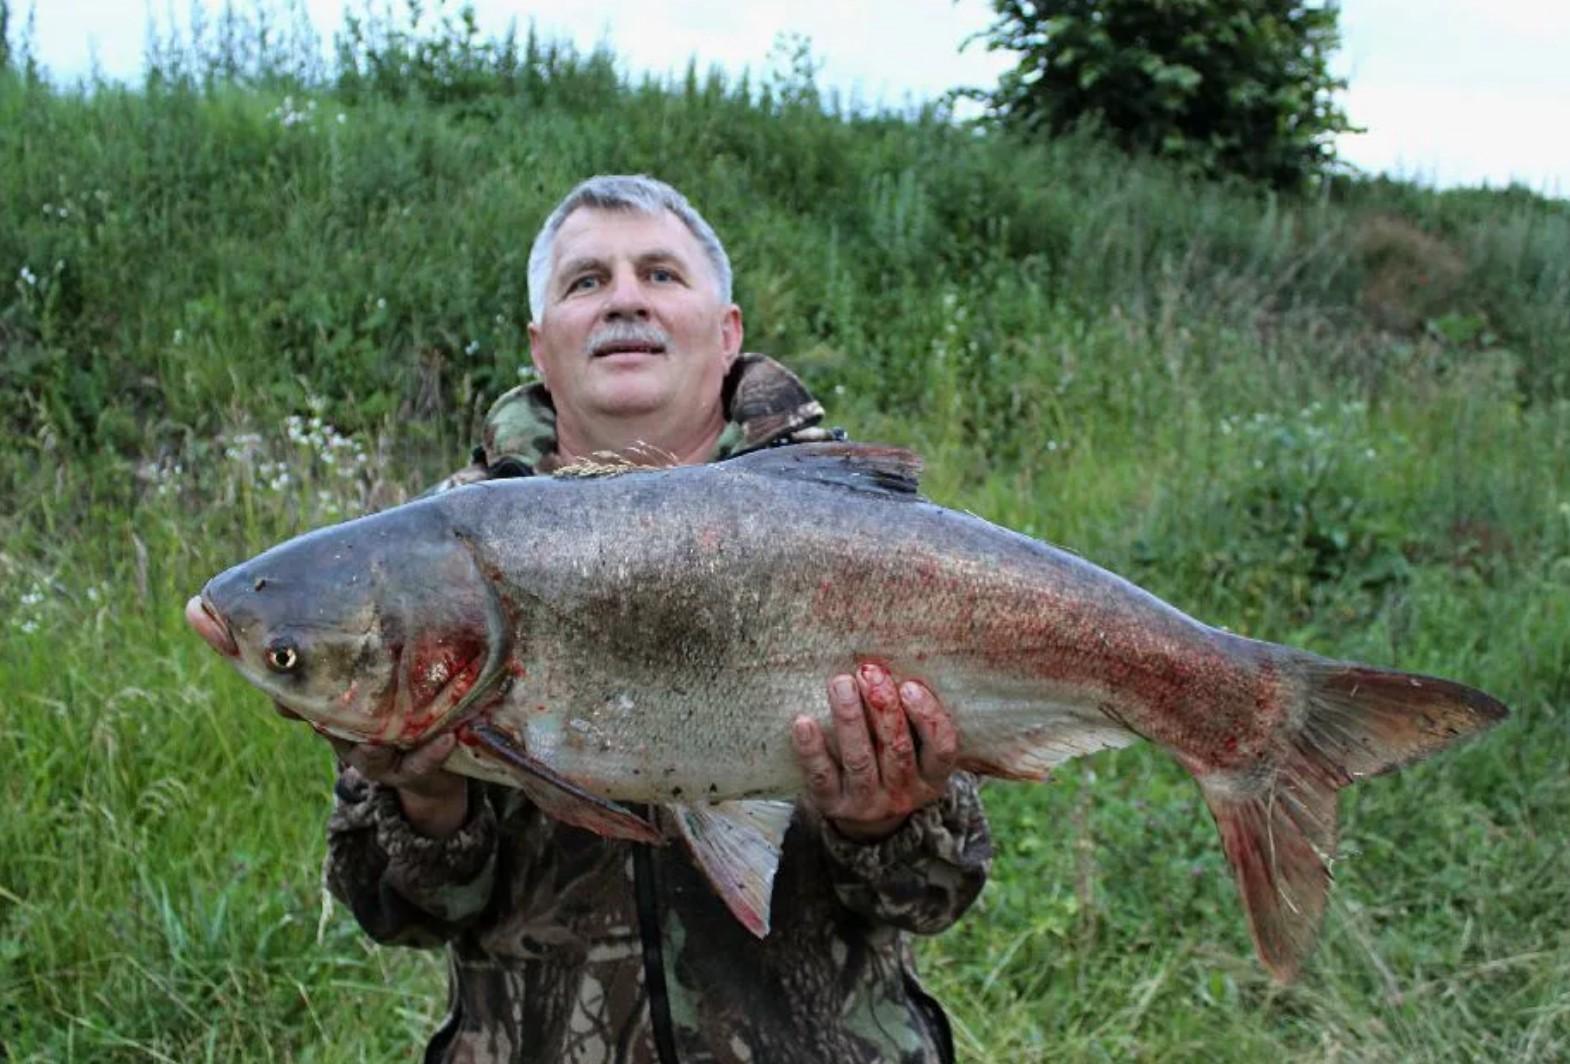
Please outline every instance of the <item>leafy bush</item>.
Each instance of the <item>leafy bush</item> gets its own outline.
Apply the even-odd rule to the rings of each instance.
[[[1088,119],[1099,124],[1123,147],[1179,160],[1211,174],[1232,174],[1290,189],[1323,172],[1333,158],[1332,135],[1351,127],[1331,96],[1345,84],[1329,73],[1328,61],[1339,41],[1336,5],[1274,0],[992,0],[997,17],[985,35],[989,48],[1022,52],[1019,63],[986,98],[994,115],[1015,127],[1058,134]]]

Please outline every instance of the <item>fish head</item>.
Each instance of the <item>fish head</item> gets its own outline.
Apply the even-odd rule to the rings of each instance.
[[[318,730],[354,742],[414,747],[460,717],[481,677],[488,683],[505,654],[505,626],[498,621],[499,604],[465,539],[429,508],[417,503],[300,536],[217,575],[185,607],[192,628],[250,682],[284,708],[312,723]]]

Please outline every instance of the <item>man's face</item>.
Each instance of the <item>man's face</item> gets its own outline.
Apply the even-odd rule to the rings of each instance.
[[[740,310],[720,301],[716,276],[697,238],[675,214],[581,208],[569,215],[557,234],[543,316],[529,327],[532,358],[562,417],[582,427],[608,417],[637,417],[656,413],[699,419],[713,413],[726,372],[739,351],[743,335]]]

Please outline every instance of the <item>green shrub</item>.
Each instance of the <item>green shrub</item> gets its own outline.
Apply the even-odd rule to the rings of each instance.
[[[992,0],[996,18],[985,35],[989,47],[1021,53],[1018,63],[985,98],[994,116],[1021,130],[1057,135],[1085,121],[1094,122],[1125,148],[1178,160],[1211,175],[1235,175],[1291,190],[1324,173],[1333,158],[1333,134],[1351,128],[1332,95],[1345,84],[1329,73],[1329,59],[1339,42],[1336,4],[1270,0]]]

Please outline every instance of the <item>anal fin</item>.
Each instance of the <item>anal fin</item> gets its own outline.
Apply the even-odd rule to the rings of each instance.
[[[782,843],[794,811],[794,802],[775,800],[745,800],[695,806],[677,805],[667,807],[699,868],[738,920],[757,937],[765,937],[769,932],[772,886],[780,859]]]
[[[661,845],[663,838],[655,827],[620,804],[591,793],[525,751],[514,737],[492,724],[481,721],[464,724],[459,731],[460,740],[465,740],[477,756],[489,755],[506,767],[514,783],[546,814],[558,820],[605,836]]]

